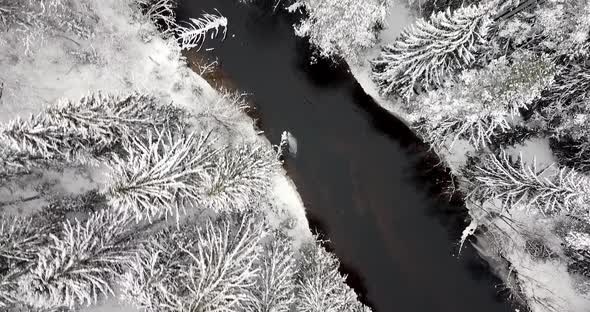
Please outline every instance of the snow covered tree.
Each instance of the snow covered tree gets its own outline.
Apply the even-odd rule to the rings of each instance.
[[[175,28],[176,34],[180,40],[180,46],[182,50],[186,50],[194,48],[200,49],[204,43],[208,35],[210,35],[212,39],[216,37],[222,32],[224,40],[227,32],[228,19],[218,13],[218,15],[205,13],[200,19],[191,18],[184,24],[178,24]]]
[[[205,196],[203,204],[212,209],[218,211],[230,210],[233,211],[245,211],[248,207],[250,203],[255,202],[263,197],[267,193],[271,186],[271,180],[279,164],[276,154],[273,150],[261,146],[247,145],[225,148],[220,152],[216,158],[214,167],[209,170],[209,174],[204,177],[203,186]]]
[[[549,59],[544,57],[537,57],[525,55],[513,55],[512,65],[506,58],[501,58],[492,62],[483,69],[475,69],[463,72],[455,82],[449,83],[444,88],[424,94],[417,98],[416,102],[411,104],[410,109],[415,110],[414,116],[424,121],[417,126],[427,141],[437,146],[452,145],[457,139],[467,139],[472,146],[480,147],[488,145],[495,134],[512,128],[519,111],[528,107],[553,80],[554,67]]]
[[[115,213],[109,210],[103,210],[94,214],[84,221],[64,222],[62,232],[56,235],[49,234],[51,242],[38,253],[37,258],[32,268],[19,279],[18,298],[25,303],[35,307],[43,308],[74,307],[96,303],[101,296],[113,294],[112,286],[114,279],[121,271],[121,266],[130,261],[136,246],[131,243],[134,233],[133,220],[122,214]]]
[[[150,134],[146,141],[137,140],[129,151],[128,157],[124,158],[116,157],[113,166],[112,181],[107,194],[113,207],[131,214],[139,220],[146,218],[150,220],[163,215],[174,214],[179,217],[179,210],[188,205],[196,205],[203,200],[203,182],[214,164],[214,156],[220,152],[212,148],[208,135],[199,136],[193,133],[189,135],[179,134],[175,135],[168,128],[160,131],[154,140]]]
[[[447,78],[451,75],[469,67],[476,61],[476,56],[486,44],[488,32],[492,23],[488,8],[484,6],[471,6],[461,8],[453,12],[449,10],[435,14],[428,20],[420,19],[413,25],[405,29],[397,40],[393,43],[383,47],[380,56],[372,61],[373,78],[383,94],[395,94],[407,99],[416,93],[416,89],[430,89],[441,86]]]
[[[319,241],[308,243],[302,247],[299,268],[297,275],[298,287],[296,300],[295,311],[302,312],[329,312],[352,311],[357,312],[366,311],[370,311],[370,309],[358,302],[356,293],[346,284],[346,277],[340,274],[338,270],[339,263],[335,256],[324,249]]]
[[[305,8],[306,15],[299,24],[294,25],[296,35],[309,38],[310,44],[318,49],[318,53],[320,57],[333,59],[340,56],[349,61],[358,61],[359,55],[363,50],[374,46],[377,42],[377,34],[376,30],[384,26],[386,13],[389,1],[373,0],[325,0],[321,1],[309,0],[298,0],[289,9],[293,11],[301,7]]]
[[[583,215],[589,212],[587,205],[589,201],[590,181],[584,176],[568,168],[556,168],[549,166],[539,170],[534,162],[530,165],[524,162],[521,157],[516,160],[511,159],[506,152],[502,151],[497,155],[490,154],[464,168],[462,173],[465,177],[468,191],[467,197],[477,202],[492,200],[498,200],[503,211],[519,206],[538,211],[545,215],[567,214],[572,215]]]
[[[242,311],[249,301],[249,288],[255,287],[259,270],[256,266],[262,247],[260,243],[266,232],[261,223],[248,216],[225,216],[214,222],[208,221],[202,228],[194,224],[183,225],[178,229],[167,229],[150,239],[141,250],[122,278],[121,285],[124,298],[132,302],[138,307],[147,311],[186,311],[219,312]]]
[[[181,111],[170,105],[159,105],[154,97],[136,93],[121,97],[98,93],[84,97],[78,102],[66,101],[50,107],[44,112],[32,115],[27,119],[18,118],[0,127],[0,141],[14,150],[49,159],[61,158],[71,160],[80,157],[101,157],[117,151],[135,137],[143,135],[146,130],[160,125],[180,120]]]
[[[216,211],[240,211],[246,209],[249,203],[269,190],[272,174],[276,167],[277,161],[272,152],[260,148],[245,146],[236,148],[216,149],[212,147],[208,135],[184,134],[176,135],[165,129],[160,131],[156,140],[149,137],[147,142],[137,141],[127,158],[116,158],[113,170],[113,182],[109,188],[108,193],[112,206],[133,214],[139,220],[145,218],[149,220],[161,216],[174,215],[178,218],[181,211],[188,207],[210,208]]]
[[[295,301],[295,277],[296,269],[295,256],[292,249],[292,241],[282,234],[278,233],[273,236],[270,242],[265,243],[264,249],[256,266],[260,269],[256,279],[256,285],[250,289],[251,292],[250,299],[247,303],[245,311],[252,312],[287,312],[291,311],[291,307]]]

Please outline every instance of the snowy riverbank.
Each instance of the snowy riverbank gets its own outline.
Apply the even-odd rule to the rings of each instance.
[[[217,146],[232,146],[244,144],[257,144],[270,151],[272,143],[256,131],[253,120],[246,115],[232,96],[215,90],[201,77],[189,69],[179,47],[173,39],[163,39],[156,27],[127,1],[110,0],[79,4],[78,12],[86,12],[89,16],[71,36],[60,29],[51,29],[42,37],[22,38],[19,32],[9,32],[0,36],[0,80],[2,87],[0,102],[0,122],[5,123],[17,119],[27,119],[30,115],[40,113],[62,99],[74,101],[89,94],[100,92],[107,94],[128,94],[133,91],[153,95],[158,103],[172,103],[195,116],[191,120],[191,130],[202,133],[211,132]],[[284,170],[280,169],[271,179],[270,193],[265,195],[266,202],[261,203],[266,219],[274,230],[280,229],[289,235],[296,246],[313,241],[303,204],[294,184]],[[78,168],[66,174],[56,172],[18,190],[2,188],[2,203],[19,202],[25,193],[34,193],[41,182],[56,182],[52,189],[74,196],[102,186],[107,178],[102,166],[88,169]],[[3,205],[1,209],[3,217],[13,216],[26,217],[48,203],[49,194],[19,204]],[[101,304],[88,307],[83,311],[136,311],[131,306],[111,297]],[[63,20],[71,27],[81,16],[70,16],[71,20]]]

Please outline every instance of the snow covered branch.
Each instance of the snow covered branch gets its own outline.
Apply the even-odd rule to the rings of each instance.
[[[384,47],[379,57],[372,61],[373,73],[373,78],[384,94],[396,94],[405,98],[410,98],[419,88],[428,89],[441,86],[451,74],[467,68],[475,62],[477,54],[486,43],[486,39],[491,23],[488,10],[482,6],[471,6],[461,8],[453,12],[447,11],[436,13],[429,20],[419,19],[415,24],[404,30],[400,37],[394,43]]]
[[[62,231],[57,235],[50,234],[51,243],[40,251],[34,267],[19,280],[19,298],[24,302],[32,306],[41,308],[58,307],[73,307],[93,304],[102,296],[113,293],[112,284],[114,279],[120,271],[122,265],[129,262],[136,247],[128,241],[133,233],[132,220],[124,215],[112,212],[108,210],[103,210],[94,214],[85,221],[65,222]]]
[[[176,135],[167,129],[162,129],[157,134],[157,138],[148,137],[146,142],[137,139],[127,158],[115,158],[113,167],[112,182],[107,193],[113,207],[132,214],[139,220],[146,218],[151,220],[162,215],[174,214],[179,217],[179,210],[188,205],[195,206],[203,200],[203,184],[209,171],[214,165],[214,156],[220,152],[212,148],[208,135],[199,136],[195,134],[186,135],[182,134]]]
[[[108,192],[113,207],[132,213],[139,220],[145,218],[149,220],[162,215],[174,215],[178,218],[181,211],[188,207],[210,208],[216,211],[244,211],[249,203],[266,193],[269,187],[273,172],[277,167],[277,161],[272,151],[259,147],[243,146],[234,148],[214,149],[208,135],[184,134],[176,135],[165,129],[159,132],[157,139],[148,138],[147,142],[137,141],[127,158],[116,158],[114,166],[113,181]]]
[[[193,18],[189,19],[190,22],[186,23],[183,25],[177,25],[175,31],[181,42],[180,45],[181,49],[185,50],[195,48],[200,49],[204,43],[208,35],[210,34],[211,39],[216,38],[221,32],[223,35],[223,39],[225,39],[228,22],[227,18],[221,16],[218,11],[218,15],[212,14],[205,14],[201,17],[197,19]]]

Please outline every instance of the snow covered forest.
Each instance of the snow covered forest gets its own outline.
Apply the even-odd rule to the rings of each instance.
[[[374,95],[379,103],[408,122],[444,161],[460,181],[451,191],[463,194],[472,221],[460,241],[461,246],[470,235],[478,237],[473,242],[481,253],[494,267],[514,299],[536,312],[559,311],[583,312],[590,310],[590,137],[590,111],[587,106],[590,102],[590,3],[585,0],[422,0],[393,1],[367,0],[352,2],[299,0],[287,7],[292,11],[298,10],[306,16],[295,28],[296,34],[307,37],[317,49],[317,55],[347,62],[367,92],[376,89]],[[399,34],[388,23],[401,6],[412,19]],[[365,68],[370,79],[362,80]]]
[[[107,304],[126,307],[124,311],[268,311],[280,312],[371,311],[357,300],[357,296],[339,270],[339,262],[310,231],[301,202],[280,164],[278,148],[259,135],[253,120],[244,113],[246,102],[238,95],[215,89],[187,66],[182,50],[201,47],[212,37],[224,37],[228,20],[214,12],[192,19],[190,24],[177,25],[171,0],[0,0],[0,311],[81,311]]]

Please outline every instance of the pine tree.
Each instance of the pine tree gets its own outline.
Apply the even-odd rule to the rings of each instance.
[[[107,194],[113,207],[132,214],[139,220],[144,219],[151,220],[162,215],[175,214],[178,218],[180,210],[188,206],[194,206],[203,201],[203,182],[214,165],[215,157],[220,151],[213,149],[208,135],[197,136],[195,133],[188,135],[181,134],[175,135],[168,129],[161,129],[154,140],[149,134],[147,142],[136,141],[127,158],[115,158],[112,176],[112,181]]]
[[[190,18],[188,23],[184,25],[177,25],[175,29],[176,34],[180,40],[180,46],[182,50],[186,50],[194,48],[200,49],[204,43],[208,35],[210,34],[212,38],[216,37],[222,32],[224,40],[227,32],[227,26],[228,22],[226,18],[220,15],[210,14],[204,14],[200,19]]]
[[[262,224],[247,216],[237,217],[222,216],[220,220],[213,222],[209,221],[201,228],[195,225],[184,225],[179,229],[169,229],[156,236],[147,243],[125,274],[121,282],[124,297],[146,311],[196,311],[209,312],[218,311],[222,312],[239,311],[249,302],[249,288],[254,287],[259,270],[255,265],[261,251],[260,242],[265,233]]]
[[[339,263],[335,256],[324,249],[319,242],[310,242],[302,248],[299,266],[299,272],[297,273],[298,287],[295,309],[299,312],[329,312],[352,311],[370,311],[370,309],[357,301],[357,296],[351,288],[346,283],[346,277],[339,273]]]
[[[282,234],[277,233],[270,242],[266,243],[258,264],[259,272],[256,281],[256,286],[251,288],[250,300],[247,304],[246,311],[251,312],[287,312],[291,311],[291,306],[294,304],[296,263],[295,262],[295,256],[292,249],[292,241]]]
[[[148,138],[147,142],[138,141],[126,159],[116,158],[113,170],[113,180],[108,193],[112,206],[131,213],[139,220],[145,218],[149,220],[161,216],[174,215],[178,218],[182,209],[193,207],[208,208],[218,211],[244,211],[250,203],[267,192],[271,184],[272,174],[276,168],[277,160],[273,153],[262,148],[247,146],[220,150],[212,147],[208,135],[184,134],[176,135],[165,129],[160,131],[155,140]]]
[[[462,173],[465,177],[468,191],[467,197],[476,202],[495,200],[499,201],[502,209],[512,209],[519,206],[530,210],[538,211],[546,215],[566,214],[575,215],[583,215],[588,213],[587,203],[589,199],[590,182],[587,178],[568,168],[556,168],[549,166],[539,170],[535,162],[531,165],[525,163],[522,159],[512,160],[506,152],[502,151],[497,155],[491,154],[467,166]]]
[[[112,286],[115,278],[121,271],[121,266],[129,262],[135,250],[135,245],[129,242],[134,232],[132,220],[124,215],[112,212],[108,210],[103,210],[94,214],[84,221],[64,222],[61,233],[56,235],[50,234],[50,244],[40,251],[33,267],[19,279],[19,299],[34,307],[43,308],[74,307],[96,303],[101,296],[113,294]]]
[[[491,21],[487,8],[482,6],[472,6],[461,8],[453,12],[447,11],[434,14],[429,20],[419,19],[415,24],[404,30],[398,39],[394,43],[384,47],[379,57],[372,61],[373,73],[373,78],[384,94],[396,94],[405,98],[410,98],[418,88],[430,89],[441,86],[450,75],[468,67],[475,62],[477,54],[486,43]]]
[[[65,159],[70,160],[81,156],[100,157],[116,151],[135,137],[143,134],[147,129],[180,119],[181,111],[171,106],[159,106],[154,97],[136,93],[123,97],[105,95],[98,93],[83,98],[78,102],[66,101],[50,107],[44,112],[32,115],[27,119],[17,118],[0,128],[0,140],[9,147],[20,152],[42,157],[46,159]]]

